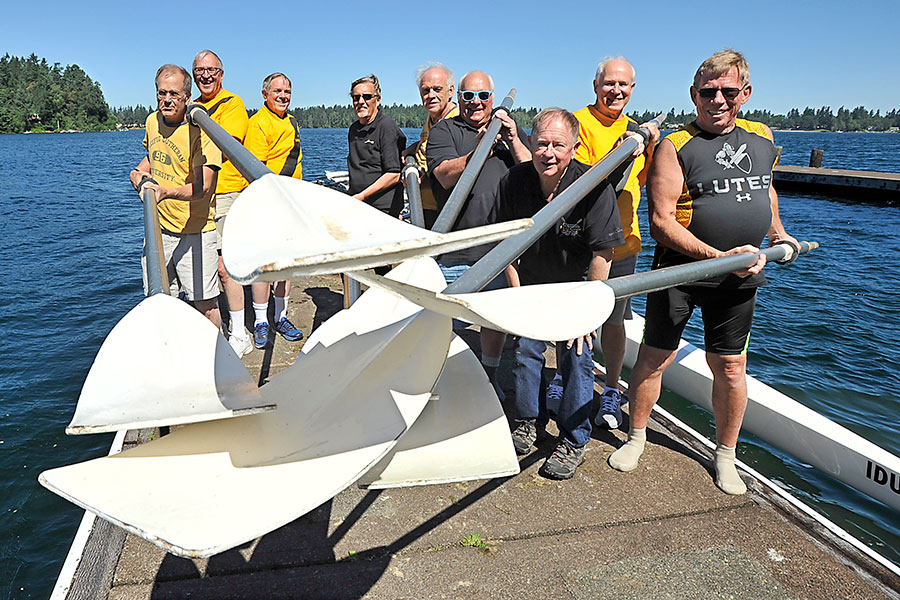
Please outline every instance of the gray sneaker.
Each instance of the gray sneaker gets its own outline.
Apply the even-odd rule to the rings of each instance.
[[[524,455],[529,453],[532,447],[546,436],[545,425],[536,425],[536,420],[531,419],[517,421],[517,426],[512,433],[512,439],[515,450],[518,455]]]
[[[594,419],[594,423],[598,426],[610,429],[616,429],[621,426],[623,419],[621,409],[621,394],[616,390],[606,390],[601,397],[601,407]]]
[[[553,453],[544,463],[539,470],[539,474],[551,479],[562,480],[571,479],[574,475],[576,470],[585,460],[586,446],[576,448],[564,440],[561,440]]]

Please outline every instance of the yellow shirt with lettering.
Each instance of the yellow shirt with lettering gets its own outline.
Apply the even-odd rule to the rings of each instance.
[[[417,166],[423,171],[427,172],[426,150],[427,140],[431,130],[434,125],[429,114],[422,129],[419,142],[414,156]],[[437,203],[431,188],[425,188],[421,190],[421,196],[423,209],[437,210]],[[459,107],[455,106],[444,118],[451,118],[459,114]]]
[[[222,127],[242,144],[247,132],[249,119],[245,105],[240,97],[222,88],[214,97],[207,101],[197,98],[195,102],[206,108],[211,119]],[[229,159],[223,154],[222,158],[223,164],[218,176],[216,191],[217,194],[240,192],[249,184]]]
[[[295,178],[302,179],[302,150],[300,146],[299,126],[295,118],[288,111],[283,118],[279,116],[264,104],[250,119],[247,134],[244,141],[245,147],[255,156],[269,167],[274,173]]]
[[[157,111],[148,115],[143,143],[148,152],[152,177],[164,188],[177,188],[194,183],[194,168],[208,166],[218,170],[221,165],[221,152],[198,127],[184,122],[174,126],[166,125],[161,114]],[[193,201],[165,199],[157,204],[161,227],[169,232],[189,234],[215,230],[215,202],[212,190],[206,199]]]
[[[593,164],[597,162],[612,150],[620,136],[626,131],[629,121],[635,122],[624,114],[614,120],[604,115],[592,105],[573,113],[579,122],[579,140],[581,144],[574,155],[576,159],[586,164]],[[641,249],[641,240],[637,212],[641,196],[641,182],[649,165],[646,161],[646,156],[642,154],[634,160],[634,164],[624,187],[618,197],[617,203],[626,242],[614,249],[614,260],[623,258],[639,253]]]

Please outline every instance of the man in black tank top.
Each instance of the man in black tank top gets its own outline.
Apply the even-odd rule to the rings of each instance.
[[[746,59],[734,50],[722,50],[705,61],[696,72],[690,92],[698,114],[697,120],[659,143],[647,181],[651,235],[657,242],[653,268],[747,252],[756,252],[767,234],[771,243],[797,241],[786,233],[778,214],[778,199],[771,180],[775,154],[771,131],[765,125],[736,118],[743,104],[749,100],[752,91]],[[757,287],[766,282],[762,272],[765,257],[744,271],[648,294],[644,338],[631,376],[629,441],[609,457],[611,467],[627,472],[636,468],[646,437],[646,424],[660,393],[662,373],[675,357],[681,333],[695,306],[702,308],[706,356],[714,378],[712,397],[718,441],[715,457],[716,485],[727,494],[743,494],[747,489],[734,467],[735,448],[747,402],[746,357]]]

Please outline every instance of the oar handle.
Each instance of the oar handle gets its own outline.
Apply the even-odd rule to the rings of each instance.
[[[405,165],[402,171],[402,176],[404,180],[410,209],[410,218],[413,225],[421,228],[425,227],[424,217],[419,180],[419,169],[413,156],[407,156],[405,160]]]
[[[508,114],[514,102],[517,91],[513,88],[496,109],[487,129],[470,157],[466,166],[459,178],[433,226],[432,230],[439,233],[447,233],[451,230],[479,174],[491,151],[502,124],[502,123],[495,113],[502,110]]]
[[[613,291],[617,299],[648,293],[736,271],[755,264],[759,255],[765,255],[768,263],[795,258],[795,254],[804,254],[819,247],[818,242],[799,242],[799,249],[795,251],[788,243],[778,243],[757,253],[745,253],[709,259],[611,279],[606,282]]]
[[[479,291],[529,248],[545,233],[625,161],[633,158],[633,154],[640,144],[634,137],[629,137],[586,172],[533,216],[534,226],[526,231],[502,241],[483,257],[464,274],[444,290],[445,293],[467,293]],[[642,129],[638,133],[644,140],[645,145],[649,140],[651,133]],[[666,115],[662,113],[656,118],[663,121]]]
[[[142,191],[145,237],[145,244],[144,251],[146,259],[146,268],[148,284],[148,296],[162,293],[169,294],[170,288],[164,258],[156,194],[152,189],[144,187]]]
[[[243,176],[251,183],[264,175],[272,173],[272,171],[223,128],[212,120],[203,106],[196,104],[187,106],[187,114],[189,122],[198,126],[208,135],[213,142],[229,159]]]

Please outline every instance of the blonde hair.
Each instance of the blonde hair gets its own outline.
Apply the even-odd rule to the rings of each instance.
[[[738,71],[739,81],[742,86],[746,86],[750,80],[749,67],[747,61],[741,53],[729,48],[726,48],[714,54],[705,60],[700,66],[696,72],[693,81],[693,86],[698,87],[700,80],[705,76],[710,79],[713,79],[721,76],[728,72],[732,67],[736,67]]]

